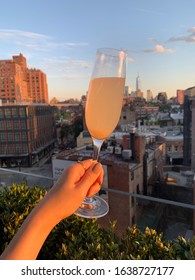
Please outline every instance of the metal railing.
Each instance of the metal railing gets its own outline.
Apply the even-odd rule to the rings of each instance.
[[[195,205],[184,202],[177,201],[156,197],[150,195],[146,195],[130,192],[122,191],[119,189],[113,189],[106,187],[100,188],[106,193],[105,195],[107,199],[107,194],[111,196],[116,194],[118,199],[120,200],[120,196],[126,197],[129,204],[130,199],[132,204],[133,203],[136,208],[135,217],[135,222],[137,226],[141,229],[143,229],[147,226],[154,228],[159,228],[160,223],[160,231],[164,231],[165,236],[168,240],[176,238],[179,235],[188,236],[192,237],[193,233],[194,226],[195,220]],[[24,183],[30,187],[35,185],[39,187],[44,187],[47,189],[51,188],[56,180],[58,179],[51,176],[46,176],[38,174],[20,171],[14,169],[0,168],[0,186],[7,185],[5,186],[10,186],[15,183],[17,184]],[[113,211],[120,215],[121,208],[120,210],[116,204],[117,209]],[[116,220],[120,219],[113,216],[115,221]],[[113,209],[110,209],[110,214],[112,213]],[[128,205],[127,207],[133,207],[129,205]],[[124,208],[126,207],[124,202]],[[124,219],[122,215],[121,219]],[[126,219],[128,217],[124,217]]]
[[[115,193],[121,195],[134,197],[136,198],[159,203],[166,204],[170,205],[177,206],[190,209],[195,210],[195,204],[191,204],[180,202],[175,201],[166,199],[159,198],[147,195],[144,195],[131,192],[126,192],[119,190],[112,189],[103,187],[101,189],[107,192]],[[6,172],[14,174],[18,174],[20,176],[27,177],[25,176],[31,177],[52,181],[52,185],[57,179],[57,178],[40,175],[35,174],[31,173],[14,170],[12,169],[0,168],[0,171]],[[0,176],[1,178],[1,174],[0,172]],[[1,181],[0,183],[1,185]]]

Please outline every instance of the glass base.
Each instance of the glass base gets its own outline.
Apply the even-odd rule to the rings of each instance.
[[[88,218],[99,218],[104,216],[108,213],[109,209],[108,203],[103,199],[99,196],[94,195],[92,198],[86,198],[81,205],[76,211],[74,214],[81,217]]]

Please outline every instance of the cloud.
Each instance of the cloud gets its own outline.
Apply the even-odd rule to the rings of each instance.
[[[134,10],[138,10],[136,11],[141,12],[154,15],[161,16],[165,16],[165,13],[160,12],[156,10],[147,9],[139,8]]]
[[[143,52],[148,53],[171,53],[175,52],[175,51],[171,49],[167,49],[162,45],[159,44],[155,45],[153,49],[144,49]]]
[[[28,67],[33,69],[35,65],[36,69],[40,69],[46,73],[47,73],[48,77],[62,78],[63,80],[72,79],[80,79],[85,77],[89,78],[91,71],[92,63],[86,60],[79,59],[75,59],[71,57],[67,56],[62,56],[58,55],[62,52],[64,53],[72,53],[65,50],[71,50],[77,48],[82,48],[88,46],[88,43],[84,42],[71,42],[57,41],[54,37],[39,33],[25,31],[21,30],[13,29],[0,29],[0,42],[1,40],[0,50],[4,48],[8,52],[10,57],[16,52],[16,49],[25,54],[25,56],[30,64]]]
[[[151,42],[157,42],[157,39],[153,37],[149,37],[147,40]]]
[[[0,38],[1,42],[10,43],[13,45],[21,46],[22,47],[36,51],[49,51],[58,48],[63,48],[70,49],[76,47],[86,46],[89,44],[85,42],[56,42],[54,38],[50,36],[43,34],[25,31],[21,30],[13,29],[0,29]]]
[[[183,41],[187,43],[195,43],[195,27],[193,27],[187,30],[187,31],[189,34],[182,35],[178,36],[174,36],[170,38],[169,38],[167,42],[170,42]]]
[[[14,29],[0,29],[0,39],[3,40],[23,39],[38,40],[45,40],[50,38],[51,37],[42,34],[36,33],[25,31],[18,30]]]
[[[52,77],[56,77],[70,80],[71,79],[80,79],[89,78],[93,64],[90,62],[86,60],[80,60],[74,59],[67,57],[48,57],[48,58],[41,59],[43,60],[37,66],[44,71],[46,71],[49,76]]]
[[[188,29],[188,32],[193,33],[195,33],[195,27],[190,27],[192,28]]]

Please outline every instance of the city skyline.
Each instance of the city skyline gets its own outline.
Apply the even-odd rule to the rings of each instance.
[[[47,76],[49,99],[55,97],[61,101],[71,98],[80,98],[87,90],[97,47],[112,47],[127,50],[128,54],[126,85],[135,90],[136,86],[136,78],[139,74],[141,81],[141,88],[146,98],[146,91],[150,89],[154,96],[160,92],[167,92],[168,97],[176,96],[177,89],[185,89],[194,86],[194,69],[195,59],[194,55],[195,41],[195,22],[194,17],[195,1],[189,0],[182,3],[175,0],[171,1],[166,0],[162,2],[151,0],[146,2],[142,0],[134,2],[126,0],[117,1],[113,0],[102,0],[95,2],[87,0],[83,1],[72,0],[71,2],[66,0],[49,1],[41,1],[35,0],[29,9],[27,1],[21,0],[17,1],[10,0],[1,3],[0,54],[0,60],[9,59],[14,55],[23,54],[27,59],[28,67],[42,70]]]

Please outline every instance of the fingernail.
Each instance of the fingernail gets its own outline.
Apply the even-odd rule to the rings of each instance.
[[[98,162],[92,167],[92,171],[95,173],[99,173],[101,166]]]

